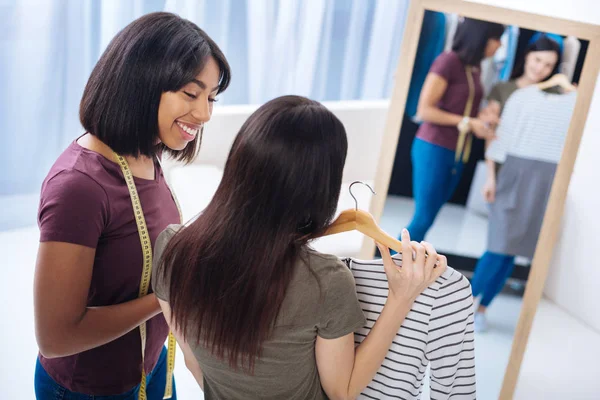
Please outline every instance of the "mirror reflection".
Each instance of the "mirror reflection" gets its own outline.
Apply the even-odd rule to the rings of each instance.
[[[499,393],[521,305],[521,299],[544,218],[548,200],[576,101],[577,87],[587,49],[587,42],[573,37],[509,26],[426,10],[417,50],[391,179],[381,225],[387,232],[399,234],[406,226],[413,240],[433,242],[439,251],[448,255],[449,265],[469,277],[476,302],[472,323],[466,328],[475,332],[477,346],[475,353],[478,398],[496,398]]]

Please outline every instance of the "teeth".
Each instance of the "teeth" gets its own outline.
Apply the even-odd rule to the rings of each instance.
[[[185,132],[193,136],[196,136],[199,131],[199,129],[192,129],[185,125],[179,122],[177,122],[178,126],[182,128]]]

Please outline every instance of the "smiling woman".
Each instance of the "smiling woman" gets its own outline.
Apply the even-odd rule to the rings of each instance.
[[[210,117],[215,96],[227,88],[230,80],[229,64],[215,42],[191,22],[166,13],[154,13],[141,18],[127,27],[114,38],[94,69],[86,86],[80,109],[81,122],[86,130],[119,154],[151,157],[160,151],[167,151],[179,160],[190,161],[196,154],[199,140],[192,146],[186,146],[187,141],[176,140],[172,133],[177,131],[176,121],[189,124],[190,129],[200,128]],[[156,146],[159,139],[162,145]]]
[[[80,107],[81,122],[87,133],[72,143],[58,158],[43,183],[39,211],[40,240],[35,279],[35,311],[36,333],[40,354],[36,369],[35,386],[37,399],[56,398],[56,393],[74,399],[102,396],[107,399],[160,398],[172,391],[172,398],[176,398],[176,391],[168,373],[167,350],[163,347],[168,334],[168,327],[153,293],[148,294],[148,275],[155,238],[170,224],[181,222],[177,206],[166,183],[158,160],[165,152],[182,161],[191,162],[197,154],[204,124],[210,119],[215,96],[227,88],[230,80],[230,69],[227,61],[215,42],[193,23],[169,13],[152,13],[132,22],[113,39],[92,72],[85,89]]]
[[[219,84],[220,76],[220,68],[218,63],[213,57],[209,57],[200,73],[177,92],[164,92],[161,97],[158,113],[159,135],[161,142],[167,147],[174,150],[184,150],[189,142],[194,142],[198,134],[202,132],[203,124],[209,120],[216,97],[221,88]]]

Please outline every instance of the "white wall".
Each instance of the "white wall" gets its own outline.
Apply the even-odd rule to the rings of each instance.
[[[600,180],[600,169],[597,152],[600,147],[600,85],[597,85],[588,117],[570,186],[566,203],[563,224],[558,245],[555,250],[544,292],[547,297],[572,315],[600,333],[600,314],[598,310],[600,294],[596,286],[600,280],[600,258],[597,252],[600,241],[600,189],[597,184]]]
[[[600,5],[597,0],[529,0],[525,1],[521,0],[465,0],[473,3],[477,3],[512,9],[520,11],[581,22],[593,24],[600,24]]]

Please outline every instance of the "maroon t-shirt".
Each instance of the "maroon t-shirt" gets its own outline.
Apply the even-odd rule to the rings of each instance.
[[[446,80],[448,85],[445,92],[437,105],[442,110],[455,114],[463,115],[469,95],[469,87],[465,67],[458,55],[454,52],[444,52],[437,57],[428,72],[438,75]],[[430,143],[438,145],[453,151],[457,150],[456,149],[458,138],[458,130],[456,126],[443,126],[427,122],[422,123],[417,132],[416,137]],[[472,73],[475,90],[474,100],[471,112],[471,117],[477,117],[479,110],[479,106],[483,97],[484,91],[481,82],[481,72],[479,67],[472,69]]]
[[[105,306],[123,303],[137,298],[143,265],[141,245],[128,189],[119,165],[73,142],[61,155],[51,169],[42,186],[38,219],[41,242],[66,242],[85,246],[96,249],[91,282],[87,302],[87,306]],[[126,392],[141,382],[141,344],[138,328],[105,345],[71,356],[52,359],[47,359],[40,355],[40,361],[45,369],[54,380],[71,391],[97,395],[112,395]],[[180,222],[177,207],[166,184],[160,165],[155,164],[155,180],[134,178],[153,247],[157,237],[168,225]],[[168,334],[168,327],[163,315],[159,315],[147,321],[147,339],[145,361],[145,370],[148,374],[155,366]]]

